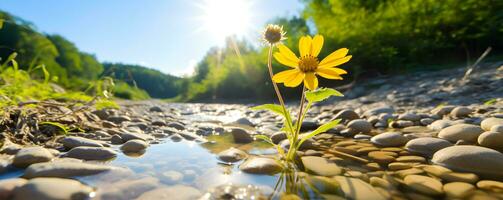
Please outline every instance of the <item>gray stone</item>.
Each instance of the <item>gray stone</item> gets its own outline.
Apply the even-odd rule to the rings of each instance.
[[[161,107],[157,106],[153,106],[148,110],[151,112],[163,112],[163,109]]]
[[[51,177],[68,178],[78,176],[83,176],[92,175],[107,171],[111,169],[111,167],[103,165],[92,164],[88,163],[77,162],[61,161],[57,161],[55,162],[48,162],[33,164],[28,167],[24,173],[23,177],[31,179],[37,177]]]
[[[390,125],[391,127],[396,128],[404,128],[409,127],[414,125],[414,122],[410,121],[403,120],[399,120],[397,121],[393,121]]]
[[[179,122],[170,122],[166,125],[169,127],[174,128],[178,130],[185,130],[185,126],[181,123]]]
[[[414,113],[402,113],[404,114],[400,114],[398,117],[399,120],[412,121],[418,121],[422,118],[420,116]]]
[[[503,125],[495,125],[491,127],[490,131],[495,132],[503,133]]]
[[[86,160],[108,160],[116,157],[117,153],[113,150],[109,148],[103,147],[76,147],[67,152],[64,156],[68,157],[81,159]]]
[[[79,200],[89,199],[91,197],[89,195],[93,192],[92,188],[81,183],[75,180],[70,179],[54,178],[35,178],[30,180],[22,186],[15,189],[13,193],[13,200],[33,200],[35,196],[37,200],[62,200],[66,199]]]
[[[435,130],[441,130],[448,127],[453,125],[456,124],[456,123],[450,120],[437,120],[435,121],[428,126],[430,129]]]
[[[121,124],[122,122],[131,121],[131,120],[132,119],[127,116],[111,116],[106,119],[106,120],[112,122],[116,124]]]
[[[240,170],[248,173],[257,174],[275,174],[281,171],[282,170],[282,166],[275,160],[271,158],[261,157],[250,157],[244,162],[239,166]]]
[[[478,143],[481,147],[482,146],[498,150],[503,150],[503,132],[485,131],[487,132],[482,133],[478,138]]]
[[[13,192],[16,188],[20,187],[26,183],[27,181],[26,179],[20,178],[10,178],[12,179],[8,179],[0,180],[0,199],[10,199],[11,196]]]
[[[365,111],[363,115],[367,117],[373,116],[374,115],[378,115],[382,113],[386,113],[391,114],[395,111],[394,110],[392,107],[386,106],[382,106],[384,107],[379,107],[375,108]]]
[[[347,127],[352,130],[355,134],[358,133],[370,133],[370,132],[372,128],[372,124],[363,119],[355,119],[357,120],[353,120],[348,123]]]
[[[248,156],[247,153],[241,150],[232,147],[219,153],[217,156],[221,161],[226,162],[236,162],[244,159]]]
[[[103,146],[100,142],[93,140],[81,137],[70,136],[62,139],[61,142],[64,146],[64,147],[68,149],[73,149],[71,148],[82,146],[99,147],[103,147]]]
[[[433,123],[434,121],[434,119],[430,118],[424,118],[420,120],[420,124],[424,126],[427,126]]]
[[[352,110],[345,109],[340,111],[334,116],[334,119],[340,119],[344,122],[345,121],[349,121],[353,120],[358,119],[360,118],[358,114]]]
[[[403,133],[397,132],[384,132],[386,133],[382,133],[371,138],[371,142],[377,145],[388,147],[390,147],[403,146],[406,142],[407,144],[408,139],[401,134]]]
[[[478,137],[483,131],[479,126],[468,124],[456,124],[443,129],[439,132],[438,137],[441,138],[448,140],[452,142],[456,142],[459,140],[463,140],[467,142],[474,143],[476,142]]]
[[[454,106],[446,105],[444,106],[439,106],[435,108],[431,111],[431,113],[437,115],[441,117],[441,116],[449,114],[454,108]]]
[[[342,173],[342,169],[337,166],[337,164],[328,162],[328,160],[324,158],[316,156],[305,156],[301,157],[302,162],[307,172],[317,175],[326,176],[333,176],[338,175]]]
[[[236,127],[232,128],[231,127],[230,131],[233,137],[235,143],[249,143],[253,141],[253,137],[248,133],[248,131],[242,128]]]
[[[137,139],[133,139],[128,141],[121,146],[121,150],[124,152],[129,153],[134,153],[144,151],[148,146],[148,145],[145,141]]]
[[[283,132],[277,132],[273,134],[272,133],[271,137],[270,137],[273,143],[276,144],[280,143],[282,140],[287,139],[287,135]]]
[[[152,138],[151,136],[141,133],[124,132],[120,135],[121,137],[123,142],[126,142],[130,140],[137,139],[147,141],[147,140],[151,140]]]
[[[492,127],[498,125],[503,125],[503,118],[496,118],[492,117],[494,118],[490,118],[484,119],[481,123],[481,127],[486,131],[492,130],[491,129]]]
[[[125,142],[123,141],[121,136],[116,134],[117,135],[113,135],[111,138],[111,143],[114,144],[122,144]]]
[[[453,145],[453,144],[446,140],[438,138],[426,137],[421,137],[423,138],[419,138],[413,139],[411,140],[406,143],[405,148],[409,151],[430,157],[436,152],[442,149]]]
[[[50,151],[42,147],[28,147],[20,150],[15,154],[12,164],[17,167],[25,168],[32,164],[36,163],[45,162],[52,160],[54,156],[53,155]]]
[[[503,158],[503,154],[499,152],[492,149],[487,148],[478,146],[466,145],[461,145],[457,146],[453,146],[442,149],[436,152],[432,158],[432,162],[438,165],[440,165],[456,171],[469,172],[477,174],[482,176],[494,178],[499,178],[503,177]]]
[[[249,119],[245,118],[240,118],[233,123],[237,124],[250,126],[254,126],[254,125]]]

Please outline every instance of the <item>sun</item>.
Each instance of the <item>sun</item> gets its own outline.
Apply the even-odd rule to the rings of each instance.
[[[202,4],[196,5],[202,9],[202,14],[198,18],[203,21],[202,30],[210,32],[219,38],[223,38],[234,35],[238,36],[242,36],[246,34],[250,29],[251,25],[251,1],[243,0],[203,0]]]

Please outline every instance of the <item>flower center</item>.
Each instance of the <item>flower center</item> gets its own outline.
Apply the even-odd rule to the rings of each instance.
[[[306,55],[306,56],[301,57],[299,63],[298,62],[299,68],[302,72],[314,72],[317,68],[319,63],[317,58],[310,55]]]

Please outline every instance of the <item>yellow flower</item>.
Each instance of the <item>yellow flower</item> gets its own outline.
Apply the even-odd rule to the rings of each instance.
[[[278,45],[279,51],[274,54],[274,58],[282,64],[290,67],[294,69],[284,71],[274,75],[273,80],[274,82],[281,83],[288,87],[296,87],[302,83],[310,90],[315,90],[318,86],[318,80],[316,75],[329,79],[337,79],[342,80],[341,74],[347,74],[346,70],[334,67],[347,62],[351,59],[352,55],[347,55],[349,49],[345,48],[339,49],[329,55],[320,62],[319,62],[317,57],[321,50],[323,45],[324,39],[322,35],[317,35],[312,38],[309,36],[304,36],[300,39],[299,44],[300,58],[287,47],[281,44]]]
[[[262,39],[265,44],[271,45],[275,45],[281,43],[281,41],[286,39],[285,35],[286,33],[287,32],[283,31],[283,27],[278,25],[268,24],[266,28],[262,31]]]

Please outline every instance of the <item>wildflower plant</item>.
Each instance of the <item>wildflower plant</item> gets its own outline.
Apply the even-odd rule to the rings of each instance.
[[[266,104],[254,107],[253,110],[268,110],[283,117],[284,124],[281,130],[285,133],[290,144],[288,151],[286,152],[278,145],[274,144],[268,136],[262,135],[258,135],[255,137],[264,140],[275,146],[283,160],[289,163],[293,163],[297,151],[305,141],[336,126],[341,121],[338,119],[334,120],[320,126],[312,132],[303,134],[300,133],[302,123],[307,113],[313,104],[324,100],[332,96],[344,96],[339,91],[329,88],[318,88],[318,80],[317,75],[329,79],[342,80],[341,75],[348,73],[344,70],[336,67],[347,62],[351,59],[347,48],[342,48],[330,54],[319,62],[318,56],[321,51],[324,41],[323,36],[317,35],[313,37],[309,36],[303,36],[299,42],[300,57],[294,53],[286,46],[280,42],[285,39],[285,33],[282,26],[274,25],[268,25],[263,32],[262,39],[268,46],[268,71],[277,97],[280,104]],[[284,100],[278,87],[277,83],[282,83],[287,87],[296,87],[303,83],[303,88],[299,108],[296,121],[292,121],[292,115],[285,105]],[[291,69],[274,74],[272,70],[272,56],[277,61]],[[276,46],[280,51],[272,53]]]

